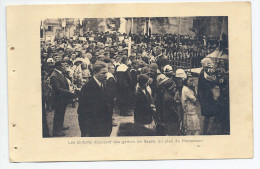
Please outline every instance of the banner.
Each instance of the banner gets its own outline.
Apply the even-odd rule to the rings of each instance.
[[[131,34],[132,23],[132,19],[128,19],[126,22],[126,27],[125,25],[126,33],[129,37],[129,34]]]

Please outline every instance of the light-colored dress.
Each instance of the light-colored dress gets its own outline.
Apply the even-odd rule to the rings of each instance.
[[[183,86],[181,98],[182,108],[183,106],[184,115],[183,122],[185,127],[187,131],[196,131],[200,130],[200,123],[198,115],[196,111],[196,101],[197,101],[193,91],[186,86]]]

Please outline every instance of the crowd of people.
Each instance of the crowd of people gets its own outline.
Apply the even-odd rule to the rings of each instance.
[[[84,35],[87,39],[83,40],[68,38],[55,38],[54,42],[41,41],[41,53],[43,97],[43,135],[47,137],[49,133],[45,113],[54,109],[53,136],[64,136],[64,130],[69,129],[63,126],[67,105],[77,108],[78,121],[82,137],[105,137],[110,136],[113,126],[120,125],[118,135],[130,136],[151,135],[163,136],[210,134],[229,134],[229,100],[228,77],[228,67],[225,61],[216,62],[204,56],[216,50],[222,50],[218,40],[209,40],[205,37],[195,40],[188,36],[184,36],[168,34],[162,35],[131,35],[131,42],[125,34],[121,36],[115,33],[105,33],[91,32]],[[185,69],[174,67],[172,62],[177,59],[191,59],[200,56],[202,69],[198,77]],[[120,116],[134,116],[134,124],[116,124],[113,120],[114,108],[119,108]],[[201,110],[201,115],[205,117],[202,130],[198,106]],[[130,110],[134,110],[134,114],[130,114]],[[199,55],[192,55],[195,51]]]

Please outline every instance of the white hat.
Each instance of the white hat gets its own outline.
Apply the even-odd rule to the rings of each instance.
[[[168,65],[166,65],[165,67],[164,65],[163,71],[165,72],[169,72],[173,71],[172,66]]]
[[[54,59],[52,58],[48,58],[47,61],[47,63],[54,63]]]
[[[157,79],[156,79],[158,84],[160,85],[164,83],[166,81],[170,79],[163,74],[159,74],[161,75],[158,75]]]
[[[88,52],[86,55],[86,58],[87,56],[90,60],[92,58],[92,54]]]
[[[203,68],[209,67],[210,68],[214,67],[214,65],[213,61],[209,58],[205,58],[201,60],[201,65],[202,63]]]
[[[176,77],[182,78],[185,79],[187,78],[187,75],[183,69],[177,69],[176,72]]]
[[[83,60],[82,58],[77,58],[75,59],[73,64],[75,64],[77,62],[81,62],[82,64]]]

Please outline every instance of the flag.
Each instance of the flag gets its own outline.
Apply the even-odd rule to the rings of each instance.
[[[148,26],[148,36],[151,37],[152,31],[152,25],[149,17]]]
[[[83,19],[81,17],[79,20],[79,23],[82,27],[83,21]]]
[[[149,26],[150,21],[150,17],[148,21],[145,17],[144,33],[145,35],[146,33],[149,37],[149,30],[150,24]]]
[[[144,31],[144,36],[147,32],[147,27],[146,18],[145,18]]]
[[[126,22],[126,26],[125,27],[126,31],[125,31],[128,36],[132,35],[131,34],[132,24],[132,19],[128,19]]]
[[[124,18],[120,18],[120,25],[119,32],[121,33],[125,33],[126,29],[126,20]]]

